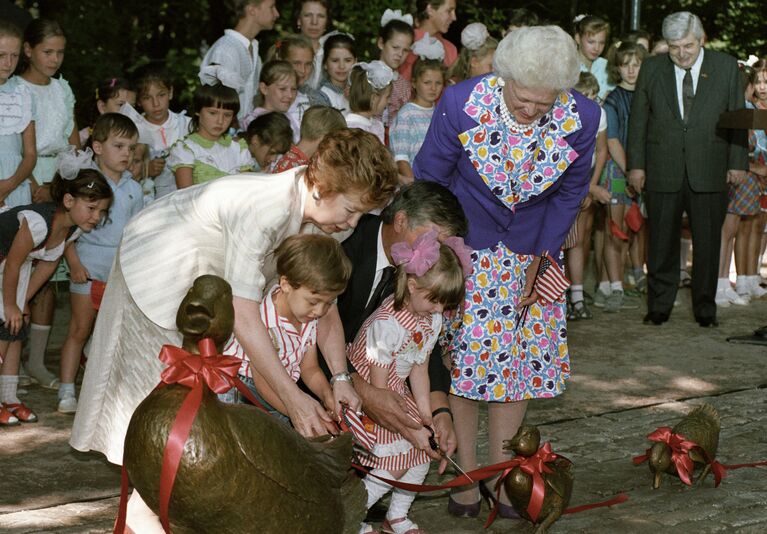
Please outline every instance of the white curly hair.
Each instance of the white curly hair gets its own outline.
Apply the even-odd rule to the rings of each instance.
[[[684,39],[688,34],[692,34],[695,39],[702,39],[704,36],[704,31],[701,20],[695,14],[685,11],[672,13],[665,18],[662,25],[662,37],[668,41],[674,41]]]
[[[559,27],[551,25],[523,27],[509,33],[499,44],[494,56],[493,65],[494,70],[502,79],[516,83],[524,87],[554,91],[561,91],[571,88],[578,80],[580,69],[580,62],[575,42],[572,37]]]

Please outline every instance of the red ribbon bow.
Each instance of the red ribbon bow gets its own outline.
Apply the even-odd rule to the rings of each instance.
[[[190,388],[176,416],[164,449],[159,488],[159,514],[161,523],[166,533],[170,533],[168,513],[170,498],[184,447],[201,404],[205,386],[215,393],[223,393],[235,387],[256,406],[263,410],[263,406],[237,377],[241,359],[221,355],[217,353],[215,344],[211,338],[205,338],[198,342],[199,354],[193,354],[181,348],[164,344],[159,355],[160,360],[169,366],[161,372],[161,382],[158,387],[173,384],[179,384]],[[123,465],[120,508],[114,532],[122,534],[125,523],[128,480],[127,473]]]
[[[651,441],[665,443],[671,449],[672,461],[675,464],[679,478],[687,485],[692,485],[691,476],[694,469],[694,462],[689,456],[689,452],[693,449],[698,449],[702,451],[704,456],[710,462],[707,455],[699,445],[693,441],[687,440],[684,436],[674,433],[670,427],[660,427],[646,437]],[[638,465],[649,459],[651,449],[647,449],[645,454],[638,456],[633,459],[633,464]],[[720,473],[718,480],[721,480],[721,472],[717,468],[715,474]]]
[[[190,353],[182,348],[164,344],[159,355],[160,360],[169,366],[161,374],[161,380],[166,384],[172,384],[177,383],[192,388],[199,386],[203,381],[214,393],[223,393],[234,387],[234,381],[242,361],[235,357],[223,356],[216,353],[216,348],[212,339],[206,338],[198,341],[199,354]]]
[[[505,479],[515,467],[519,467],[522,471],[532,476],[533,484],[530,500],[527,507],[527,512],[534,524],[536,522],[541,510],[543,503],[546,489],[544,480],[542,476],[543,473],[553,473],[553,470],[548,467],[546,463],[556,460],[558,455],[552,452],[550,443],[548,441],[538,449],[534,455],[527,457],[517,457],[511,460],[509,465],[503,472],[496,483],[497,504],[500,500],[500,493],[503,482]],[[499,509],[498,505],[496,504],[489,517],[486,524],[486,528],[494,521]]]

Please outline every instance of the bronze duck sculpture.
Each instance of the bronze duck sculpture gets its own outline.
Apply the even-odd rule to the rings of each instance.
[[[647,437],[655,442],[648,450],[646,454],[635,459],[636,465],[647,459],[653,476],[653,489],[659,488],[664,473],[675,475],[691,486],[695,470],[701,469],[701,473],[696,482],[701,483],[711,470],[712,465],[717,453],[720,429],[720,418],[715,408],[709,404],[701,404],[694,408],[670,430],[666,427],[661,427]]]
[[[540,448],[540,433],[537,427],[530,425],[522,425],[512,439],[504,442],[504,449],[513,451],[521,462],[535,463],[537,461],[541,479],[538,483],[544,491],[539,511],[535,515],[531,515],[531,506],[535,491],[535,480],[537,476],[530,473],[530,469],[520,465],[515,466],[504,480],[504,485],[512,506],[522,517],[536,524],[535,534],[543,534],[559,518],[568,506],[572,492],[573,482],[572,462],[565,458],[551,453],[548,444]]]
[[[351,435],[308,441],[289,427],[254,406],[223,404],[209,388],[204,388],[201,404],[184,447],[170,498],[168,517],[174,533],[264,533],[271,532],[356,533],[365,515],[366,492],[359,478],[349,471],[352,447]],[[167,440],[179,409],[190,389],[177,384],[155,389],[139,406],[130,421],[125,443],[124,463],[131,482],[150,508],[159,515],[159,480]],[[182,302],[177,315],[177,325],[183,336],[183,347],[187,352],[198,353],[197,341],[211,337],[219,354],[231,335],[234,322],[231,286],[219,277],[207,275],[198,278]]]

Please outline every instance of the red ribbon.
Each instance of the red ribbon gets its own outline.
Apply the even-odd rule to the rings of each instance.
[[[691,476],[694,469],[694,462],[689,456],[689,452],[694,449],[698,449],[702,452],[708,463],[712,463],[712,459],[709,459],[707,453],[695,442],[687,439],[682,435],[674,433],[670,427],[660,427],[646,437],[651,441],[665,443],[671,450],[672,460],[676,467],[677,473],[680,479],[687,485],[692,485]],[[638,465],[649,459],[651,449],[647,449],[645,454],[633,458],[633,464]],[[717,467],[714,472],[717,478],[716,485],[721,481],[722,471]]]
[[[527,457],[516,457],[510,461],[512,465],[506,468],[496,483],[496,505],[488,517],[485,528],[489,527],[495,519],[499,511],[500,494],[503,482],[513,469],[518,467],[533,478],[533,485],[529,503],[527,507],[527,512],[534,524],[536,522],[542,507],[545,494],[545,482],[542,477],[542,473],[554,473],[545,463],[555,461],[558,455],[552,452],[550,442],[546,443],[538,449],[534,455]]]
[[[205,386],[215,393],[223,393],[235,386],[256,407],[266,410],[252,393],[237,377],[238,370],[241,364],[240,358],[217,355],[215,344],[211,338],[205,338],[198,342],[199,354],[193,354],[181,348],[164,344],[159,355],[160,360],[169,366],[161,372],[161,382],[157,387],[173,384],[179,384],[190,388],[177,414],[167,440],[163,456],[159,488],[159,514],[161,523],[166,533],[170,533],[168,513],[171,494],[185,444],[187,440],[201,403]],[[126,518],[123,509],[123,504],[127,496],[127,483],[121,486],[121,497],[120,510],[114,532],[120,534],[124,532]]]

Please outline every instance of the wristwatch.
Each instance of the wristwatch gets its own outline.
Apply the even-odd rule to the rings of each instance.
[[[352,377],[348,372],[344,371],[345,372],[338,373],[332,376],[329,381],[330,385],[333,386],[337,382],[347,382],[352,383]]]

